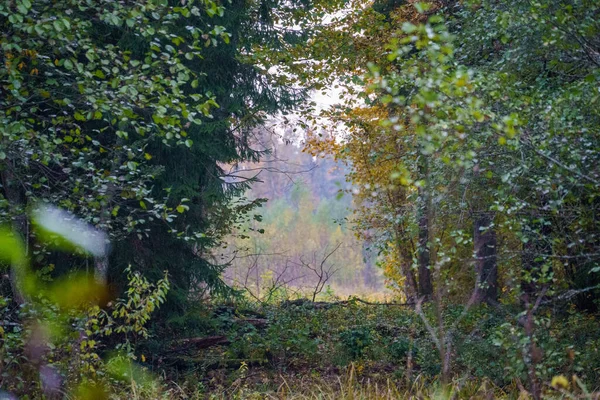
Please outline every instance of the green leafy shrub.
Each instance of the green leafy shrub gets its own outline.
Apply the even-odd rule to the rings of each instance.
[[[15,309],[9,298],[0,299],[1,328],[0,333],[0,388],[19,396],[42,397],[46,394],[66,388],[75,392],[79,391],[79,385],[105,387],[129,387],[137,376],[137,384],[152,385],[153,381],[149,374],[132,362],[138,359],[135,353],[135,342],[140,338],[149,337],[146,325],[151,315],[164,300],[169,284],[166,277],[155,284],[150,283],[138,273],[129,270],[129,284],[124,298],[116,300],[104,309],[95,304],[84,310],[62,308],[46,298],[41,296]],[[128,371],[136,371],[135,377]],[[47,388],[50,381],[54,387]]]
[[[416,355],[417,351],[416,349],[409,339],[405,337],[400,337],[394,339],[388,346],[390,356],[392,360],[400,362],[410,355],[413,357]]]
[[[341,332],[339,335],[340,344],[343,351],[348,354],[351,360],[356,360],[361,358],[364,355],[366,348],[372,344],[374,339],[371,330],[367,327],[358,327]]]

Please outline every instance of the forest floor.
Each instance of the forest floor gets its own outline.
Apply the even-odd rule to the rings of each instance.
[[[289,300],[278,305],[222,305],[199,313],[201,334],[196,337],[174,342],[170,348],[161,351],[148,343],[149,365],[168,371],[166,380],[172,382],[170,392],[176,398],[254,399],[273,398],[306,399],[386,399],[409,398],[530,398],[532,385],[530,372],[534,372],[540,395],[546,398],[599,398],[600,382],[600,326],[595,315],[557,308],[540,309],[535,317],[535,331],[528,335],[519,321],[518,306],[476,307],[467,311],[461,306],[445,306],[439,321],[432,305],[425,306],[420,313],[406,306],[365,304],[355,301],[328,303]],[[445,336],[448,365],[447,384],[442,386],[439,341],[440,324]]]

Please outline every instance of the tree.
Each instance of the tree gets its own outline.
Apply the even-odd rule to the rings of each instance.
[[[497,113],[513,117],[497,124],[506,128],[506,134],[498,138],[502,155],[495,158],[496,167],[489,170],[500,178],[495,189],[497,199],[492,207],[504,221],[499,229],[516,231],[523,246],[509,250],[522,255],[523,292],[532,303],[543,287],[568,287],[574,290],[584,290],[578,301],[580,306],[593,308],[593,291],[585,290],[598,284],[598,275],[592,272],[597,250],[597,221],[598,167],[592,160],[597,152],[598,113],[599,41],[598,5],[588,1],[551,2],[547,1],[533,3],[519,1],[501,5],[481,0],[459,7],[453,21],[460,46],[456,53],[461,62],[486,74],[487,78],[481,91]],[[468,26],[461,23],[468,20]]]
[[[6,127],[1,154],[5,221],[24,221],[25,210],[38,200],[57,204],[110,233],[114,246],[111,258],[96,259],[96,268],[104,277],[110,264],[110,278],[117,287],[124,283],[122,269],[132,260],[144,267],[145,274],[157,276],[168,267],[173,285],[169,304],[182,311],[191,291],[205,284],[217,291],[227,291],[219,275],[223,266],[211,260],[211,248],[219,245],[224,234],[247,216],[263,200],[233,200],[252,182],[228,177],[222,166],[259,159],[261,152],[253,149],[253,129],[270,114],[291,109],[305,95],[282,73],[273,73],[270,68],[280,62],[275,53],[285,54],[286,48],[305,40],[315,23],[300,31],[288,31],[276,23],[299,21],[316,21],[336,4],[329,2],[230,2],[223,6],[210,0],[112,3],[108,7],[103,1],[65,2],[48,8],[48,1],[23,1],[0,4],[4,64],[0,72],[2,84],[2,124]],[[64,270],[84,267],[88,262],[63,256],[59,263]],[[61,256],[52,255],[52,259],[38,258],[40,266]],[[23,235],[32,235],[27,226],[19,226]]]
[[[370,63],[379,62],[368,74],[364,64],[360,82],[363,86],[363,93],[348,83],[349,100],[346,104],[327,113],[326,117],[345,123],[349,130],[342,145],[338,145],[335,136],[324,142],[315,134],[308,143],[313,154],[326,150],[351,163],[353,171],[349,176],[354,183],[365,188],[364,199],[360,193],[357,198],[365,203],[359,214],[359,230],[380,229],[380,248],[385,249],[390,237],[396,236],[397,254],[401,256],[400,266],[405,284],[407,297],[430,297],[432,293],[431,269],[437,262],[437,218],[441,198],[438,188],[443,187],[454,189],[458,187],[456,177],[464,176],[465,164],[470,163],[468,150],[463,158],[457,151],[464,141],[459,137],[467,125],[483,118],[477,102],[471,94],[473,88],[467,71],[453,68],[449,36],[437,19],[431,18],[432,24],[428,28],[440,33],[431,39],[416,36],[418,23],[427,21],[426,9],[419,10],[411,5],[403,5],[384,17],[373,11],[360,13],[358,18],[380,21],[366,33],[394,27],[387,32],[389,43],[360,38],[356,40],[373,43],[367,50],[357,51],[355,58],[362,61],[366,54],[385,54],[387,59],[375,58],[367,59]],[[455,136],[448,136],[450,117],[461,131]],[[452,107],[458,108],[468,103],[467,111],[458,115]],[[430,84],[426,79],[434,79],[435,88],[416,86]],[[450,93],[442,99],[437,97],[439,89]],[[413,260],[419,278],[415,281],[412,270]],[[439,9],[440,3],[431,2],[431,10]],[[439,105],[445,108],[437,114],[432,108]],[[447,175],[453,175],[451,186],[446,183]],[[410,36],[417,38],[415,43],[407,42]],[[416,92],[416,96],[406,99],[407,94]],[[451,85],[453,81],[459,83],[456,88]],[[354,98],[351,93],[361,93]],[[439,232],[439,237],[443,237],[445,232]],[[449,116],[443,120],[444,112]],[[398,259],[390,254],[392,260]]]
[[[168,195],[153,196],[152,186],[165,165],[152,164],[148,147],[190,146],[187,129],[201,123],[199,115],[208,115],[216,103],[200,89],[191,97],[186,92],[197,85],[198,73],[185,66],[184,60],[201,59],[204,37],[216,41],[228,37],[223,31],[203,32],[198,28],[189,26],[187,41],[172,35],[174,29],[197,15],[210,15],[217,5],[210,0],[173,7],[164,2],[106,3],[102,1],[50,3],[44,0],[24,1],[0,3],[0,24],[2,28],[2,47],[0,123],[4,127],[0,153],[2,181],[2,221],[17,221],[17,229],[26,237],[34,234],[26,223],[25,212],[37,202],[49,202],[68,210],[109,233],[112,240],[120,240],[132,234],[143,234],[148,222],[172,220],[176,208],[168,206]],[[37,255],[37,263],[42,263],[43,248],[35,248],[29,253]],[[106,260],[98,260],[99,274],[105,276]],[[134,38],[144,46],[134,49],[130,46]]]
[[[210,21],[200,16],[192,16],[192,24],[205,32],[215,32],[227,38],[227,44],[205,47],[202,60],[185,60],[186,66],[198,75],[197,86],[211,94],[219,107],[201,117],[202,123],[188,129],[189,148],[159,147],[153,153],[152,163],[164,166],[164,171],[157,180],[152,193],[158,196],[167,191],[172,199],[169,204],[179,215],[168,224],[168,232],[162,222],[155,221],[145,237],[133,237],[122,245],[115,254],[117,267],[128,259],[136,259],[151,274],[158,275],[167,265],[171,275],[172,288],[170,301],[163,310],[185,315],[191,300],[204,293],[207,288],[215,294],[232,294],[220,276],[227,264],[228,259],[214,256],[224,244],[224,236],[252,219],[258,207],[265,201],[261,198],[249,199],[243,195],[256,180],[233,172],[237,165],[248,162],[257,162],[271,150],[262,147],[257,132],[268,116],[292,111],[306,95],[306,90],[298,87],[282,72],[273,72],[273,67],[280,64],[280,58],[286,56],[289,46],[305,42],[312,29],[319,29],[311,23],[297,33],[286,28],[301,19],[305,23],[318,18],[321,9],[336,8],[336,2],[315,2],[311,5],[301,1],[264,1],[250,2],[237,0],[227,3]],[[185,39],[189,34],[183,25],[174,33]],[[194,96],[194,88],[187,87],[185,95]],[[315,13],[309,17],[306,13],[310,10]]]

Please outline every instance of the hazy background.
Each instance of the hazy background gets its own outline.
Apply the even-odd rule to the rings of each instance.
[[[301,140],[291,130],[272,134],[265,130],[259,134],[261,146],[271,149],[271,154],[264,157],[260,163],[239,165],[236,173],[246,176],[258,175],[258,180],[245,195],[250,198],[264,198],[269,199],[257,213],[261,216],[253,218],[230,236],[223,256],[233,260],[224,275],[229,283],[248,289],[257,297],[262,297],[281,286],[287,286],[304,292],[313,293],[318,284],[328,278],[322,293],[329,287],[334,294],[342,296],[383,294],[385,290],[384,280],[376,262],[376,257],[364,241],[357,239],[352,229],[352,196],[345,178],[347,167],[331,158],[319,159],[302,152]]]

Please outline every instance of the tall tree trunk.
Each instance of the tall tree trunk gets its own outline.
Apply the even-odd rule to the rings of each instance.
[[[429,190],[428,173],[428,165],[426,157],[421,154],[419,162],[419,172],[425,182],[425,187],[419,187],[418,210],[418,281],[419,287],[418,296],[426,301],[430,299],[433,292],[430,264],[431,264],[430,218],[431,206]]]
[[[401,221],[397,220],[394,225],[396,250],[399,258],[399,266],[402,274],[405,279],[404,285],[404,289],[406,297],[406,302],[410,304],[415,304],[418,299],[418,292],[417,281],[412,267],[415,248],[413,238],[407,232],[407,228],[404,222],[397,216]],[[407,192],[405,188],[397,187],[395,189],[387,192],[390,204],[400,208],[407,203]],[[402,211],[397,211],[399,215]]]
[[[429,228],[427,210],[422,210],[419,219],[419,235],[418,258],[418,278],[419,288],[418,295],[425,298],[425,300],[429,300],[433,291],[431,280],[430,260],[429,237]]]
[[[105,194],[104,204],[100,211],[99,216],[100,220],[97,226],[98,229],[103,230],[109,235],[109,230],[107,225],[111,218],[112,202],[116,192],[119,190],[118,186],[114,183],[108,183]],[[95,268],[94,273],[95,280],[101,285],[106,285],[108,281],[109,267],[109,253],[110,247],[108,242],[104,244],[104,249],[103,254],[95,257],[94,263]],[[117,171],[123,163],[123,156],[120,154],[114,158],[110,174],[111,176],[115,175]],[[117,146],[123,145],[123,139],[119,137],[116,142]]]
[[[10,211],[13,216],[13,229],[21,238],[25,244],[26,252],[28,252],[29,232],[29,225],[25,211],[26,200],[23,192],[18,186],[13,175],[13,170],[14,166],[9,161],[4,164],[4,169],[0,174],[3,190],[4,197],[9,202]],[[9,275],[12,298],[15,303],[20,304],[24,303],[24,299],[19,289],[20,284],[19,281],[20,273],[16,270],[19,266],[12,265],[10,269]]]
[[[498,276],[497,265],[497,239],[496,232],[493,226],[493,216],[489,213],[481,213],[476,217],[474,225],[474,247],[476,259],[475,264],[475,269],[477,278],[475,292],[475,302],[478,303],[484,302],[489,303],[495,303],[498,299],[498,284],[497,280]]]
[[[597,301],[600,297],[600,274],[590,272],[597,264],[595,255],[600,251],[600,235],[589,235],[589,232],[597,231],[600,226],[600,198],[596,197],[591,203],[589,222],[583,226],[571,225],[567,223],[565,216],[553,216],[552,226],[560,230],[554,233],[566,243],[566,259],[564,268],[570,290],[579,292],[574,298],[574,302],[578,309],[594,313],[600,309],[600,305]],[[581,215],[579,221],[584,221]]]
[[[401,271],[405,278],[405,292],[407,299],[407,303],[416,303],[418,291],[416,278],[414,272],[411,267],[412,265],[412,255],[408,244],[401,239],[404,236],[399,234],[396,241],[397,249],[401,259],[399,260]]]

